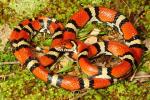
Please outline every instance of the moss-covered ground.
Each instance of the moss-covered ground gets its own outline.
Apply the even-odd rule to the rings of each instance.
[[[81,90],[74,92],[67,91],[61,88],[55,87],[41,81],[33,76],[31,72],[26,69],[16,62],[16,58],[14,56],[10,47],[9,41],[5,46],[4,50],[0,51],[0,100],[69,100],[67,99],[76,100],[105,100],[150,100],[150,79],[148,79],[144,82],[140,82],[140,78],[138,82],[133,81],[129,83],[129,80],[125,81],[121,81],[116,83],[105,89],[100,89],[96,90],[92,89],[85,90]],[[71,15],[81,7],[85,7],[90,5],[93,6],[104,6],[115,9],[128,17],[135,26],[140,33],[143,40],[145,44],[149,47],[148,50],[150,50],[150,1],[148,0],[0,0],[0,30],[4,25],[8,25],[12,29],[21,21],[27,18],[31,18],[42,15],[51,17],[55,18],[65,24]],[[146,51],[139,66],[137,72],[140,71],[147,73],[148,78],[149,77],[148,73],[150,73],[150,51]],[[14,64],[8,64],[3,62],[15,62]],[[7,29],[6,33],[2,35],[8,35]],[[4,42],[1,38],[0,43]],[[82,30],[86,32],[88,30]]]

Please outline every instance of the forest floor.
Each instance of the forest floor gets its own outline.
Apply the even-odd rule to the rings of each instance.
[[[74,100],[110,100],[150,100],[150,1],[148,0],[0,0],[0,100],[40,100],[69,100],[67,99]],[[21,21],[28,18],[32,18],[43,15],[48,17],[55,18],[61,22],[65,25],[68,20],[72,14],[80,8],[87,6],[104,6],[113,9],[120,12],[128,18],[134,25],[137,29],[140,34],[142,40],[148,50],[144,54],[142,60],[140,64],[134,72],[134,75],[127,80],[120,81],[116,83],[112,84],[112,85],[105,89],[96,89],[98,90],[93,89],[81,90],[75,92],[71,92],[58,87],[54,87],[34,77],[34,75],[28,70],[18,62],[13,54],[9,40],[8,42],[9,35],[15,26]],[[78,38],[85,41],[86,34],[83,33],[89,33],[93,29],[93,25],[88,25],[87,27],[79,32]],[[64,68],[58,70],[60,74],[64,73],[73,69],[73,62],[68,61]],[[49,38],[43,40],[34,40],[38,43],[42,41],[41,45],[47,45],[52,40]],[[109,33],[109,27],[104,26],[100,26],[101,34]]]

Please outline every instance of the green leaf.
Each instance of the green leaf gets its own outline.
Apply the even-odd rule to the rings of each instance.
[[[73,68],[72,63],[73,65],[73,61],[69,61],[65,63],[67,64],[57,72],[59,73],[66,72],[72,69]]]
[[[52,44],[52,39],[48,39],[44,41],[43,40],[43,45],[46,46],[50,46],[51,42]]]

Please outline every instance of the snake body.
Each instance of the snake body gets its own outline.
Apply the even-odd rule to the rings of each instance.
[[[133,68],[133,66],[137,66],[140,62],[143,52],[141,45],[141,41],[139,37],[138,33],[134,27],[128,19],[117,11],[108,8],[102,7],[86,7],[88,8],[83,8],[78,11],[72,15],[70,19],[64,28],[61,23],[47,17],[38,17],[34,19],[28,19],[21,22],[13,31],[10,36],[10,41],[14,49],[14,54],[19,61],[24,65],[37,77],[42,80],[51,84],[52,85],[61,87],[67,90],[77,90],[85,88],[103,88],[107,87],[113,83],[113,79],[122,77],[130,73]],[[105,23],[112,27],[116,27],[118,31],[123,37],[125,45],[115,41],[102,41],[91,45],[87,45],[84,43],[76,39],[77,34],[79,29],[83,28],[88,22],[100,22]],[[61,52],[61,48],[68,50],[76,50],[70,53],[70,57],[77,60],[82,70],[85,74],[89,75],[89,78],[81,78],[73,76],[65,75],[66,76],[61,76],[57,74],[53,74],[48,71],[45,67],[54,64],[60,56],[62,56],[66,51]],[[44,55],[38,58],[35,55],[31,48],[31,40],[34,35],[36,31],[41,32],[45,32],[53,34],[53,41],[50,50]],[[101,54],[114,55],[120,58],[121,62],[111,68],[100,68],[90,63],[89,58],[101,55]],[[55,45],[61,45],[64,45],[59,48]]]

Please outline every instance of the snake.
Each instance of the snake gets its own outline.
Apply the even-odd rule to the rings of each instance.
[[[65,27],[58,21],[52,18],[42,16],[31,19],[27,19],[23,21],[12,31],[9,39],[11,44],[13,48],[13,52],[16,57],[20,62],[22,64],[28,68],[37,78],[54,86],[56,86],[72,91],[83,89],[94,88],[94,89],[105,88],[111,85],[114,81],[114,80],[125,76],[132,71],[134,66],[138,66],[141,60],[143,53],[142,45],[141,40],[137,31],[131,22],[123,15],[119,12],[115,11],[115,10],[104,7],[86,7],[80,9],[72,15],[65,26]],[[125,44],[115,41],[102,41],[89,45],[88,45],[81,41],[76,38],[79,30],[85,26],[88,22],[94,22],[107,24],[109,26],[117,29],[118,33],[122,35]],[[61,75],[54,73],[52,73],[45,67],[50,66],[56,62],[58,58],[62,56],[63,54],[69,52],[69,57],[77,61],[83,72],[90,77],[85,78],[81,78],[76,76],[66,75]],[[36,56],[32,49],[32,39],[38,32],[44,32],[52,34],[53,40],[49,50],[45,54],[40,57]],[[95,65],[90,62],[89,58],[93,58],[98,56],[102,54],[118,56],[121,62],[116,65],[112,67],[99,67]]]

